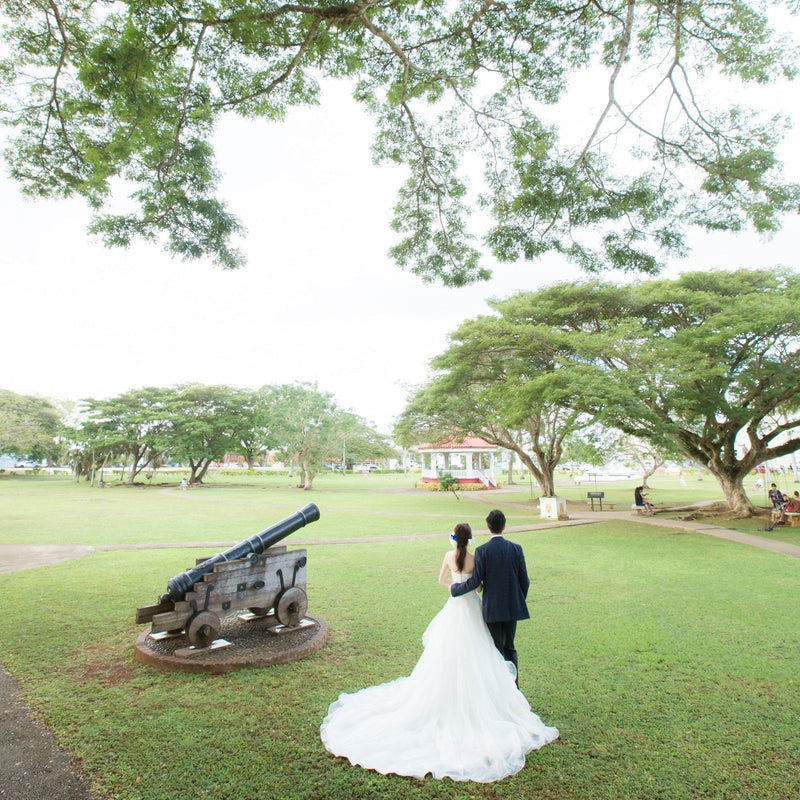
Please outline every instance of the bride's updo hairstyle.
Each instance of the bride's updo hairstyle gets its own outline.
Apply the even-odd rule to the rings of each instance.
[[[458,572],[462,572],[466,556],[468,543],[472,538],[472,533],[471,526],[467,523],[458,523],[454,529],[454,536],[456,543],[456,566]]]

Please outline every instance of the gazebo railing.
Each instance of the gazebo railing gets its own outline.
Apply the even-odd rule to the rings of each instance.
[[[497,484],[493,476],[487,475],[487,473],[482,470],[476,470],[475,474],[487,488],[496,488]]]

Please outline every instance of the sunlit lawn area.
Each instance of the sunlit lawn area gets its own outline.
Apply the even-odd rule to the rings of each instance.
[[[118,800],[269,799],[403,800],[407,798],[546,798],[550,800],[700,800],[788,800],[800,794],[797,754],[800,749],[800,669],[796,606],[800,560],[697,534],[598,517],[598,524],[512,534],[524,546],[533,583],[529,599],[533,619],[519,625],[520,687],[545,722],[560,728],[560,740],[531,756],[520,774],[489,786],[376,775],[326,754],[317,731],[329,703],[340,693],[409,673],[420,653],[422,631],[447,597],[435,580],[453,523],[467,518],[479,531],[489,505],[474,496],[398,491],[413,485],[413,476],[326,476],[311,493],[296,490],[288,480],[217,482],[205,489],[164,492],[160,487],[96,489],[68,480],[0,479],[0,542],[104,543],[238,541],[310,502],[319,504],[323,518],[293,536],[324,541],[307,546],[309,611],[327,621],[332,638],[320,652],[293,664],[215,676],[161,673],[134,661],[135,608],[153,601],[171,576],[193,564],[198,551],[182,548],[104,552],[50,567],[0,575],[0,660],[22,684],[27,699],[101,792]],[[522,484],[514,495],[495,494],[511,525],[538,521],[538,500]],[[718,489],[709,479],[682,488],[675,479],[654,479],[655,495],[718,499]],[[441,538],[325,545],[326,538],[441,532]],[[633,485],[606,485],[607,493],[630,503]],[[583,503],[588,486],[565,486],[562,494]]]
[[[312,539],[449,532],[459,519],[483,529],[487,507],[468,493],[413,492],[415,477],[393,474],[382,476],[319,476],[311,493],[299,490],[287,475],[265,477],[261,480],[246,476],[209,481],[208,485],[182,492],[175,485],[128,487],[112,483],[109,488],[101,489],[66,479],[0,479],[4,523],[0,532],[0,542],[62,542],[80,544],[125,544],[204,541],[240,541],[313,501],[325,511],[320,520],[301,534]],[[540,521],[538,503],[528,509],[509,510],[509,525]]]
[[[694,471],[685,473],[684,484],[680,484],[680,476],[658,474],[649,478],[647,494],[657,508],[680,507],[724,499],[718,483],[706,472],[698,473]],[[629,509],[633,501],[634,487],[642,483],[640,475],[627,480],[605,481],[583,481],[577,486],[569,476],[563,475],[557,481],[557,493],[571,500],[586,502],[588,492],[601,491],[605,493],[604,504],[610,502],[615,504],[617,509]],[[753,481],[746,481],[746,487],[752,500],[756,505],[767,504],[766,493],[753,491]]]

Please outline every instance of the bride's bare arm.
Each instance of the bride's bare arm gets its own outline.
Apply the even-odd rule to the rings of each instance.
[[[452,581],[449,576],[449,572],[452,568],[451,562],[452,558],[452,551],[445,554],[438,580],[439,584],[450,587]]]

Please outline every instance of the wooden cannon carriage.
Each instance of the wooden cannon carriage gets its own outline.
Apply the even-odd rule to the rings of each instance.
[[[220,633],[223,617],[238,612],[246,612],[254,618],[274,614],[278,628],[291,629],[301,625],[307,609],[306,584],[306,550],[287,551],[285,546],[274,547],[279,541],[309,523],[319,519],[320,513],[316,504],[308,504],[296,513],[222,553],[198,562],[196,566],[168,581],[168,592],[160,597],[158,604],[137,608],[136,623],[151,623],[151,635],[161,633],[186,634],[191,645],[200,648],[208,647]]]

